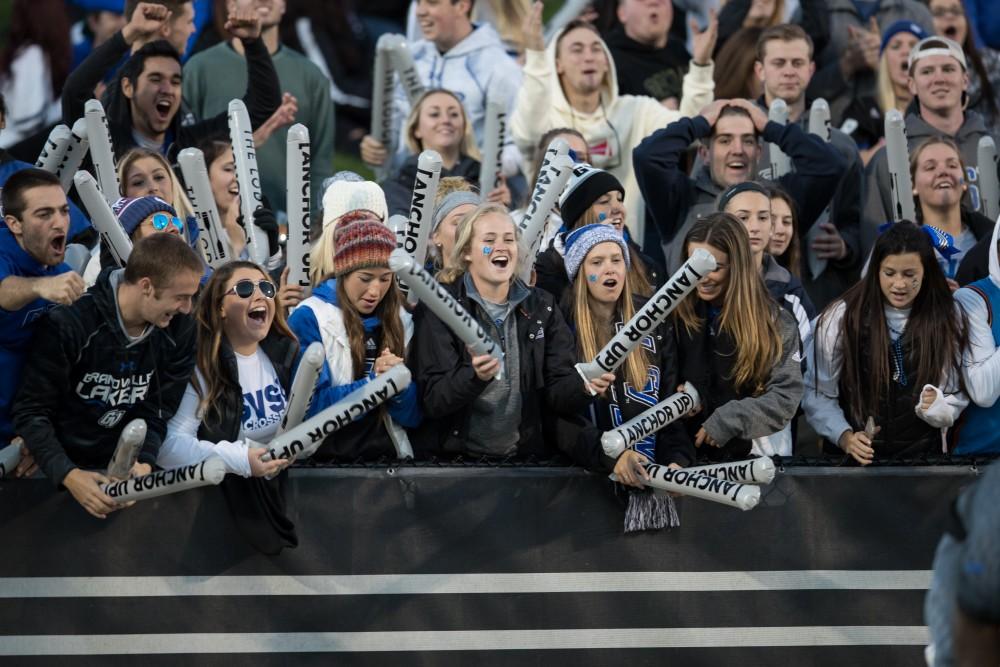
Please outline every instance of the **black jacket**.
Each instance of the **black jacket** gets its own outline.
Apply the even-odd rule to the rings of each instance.
[[[154,465],[169,421],[179,404],[194,367],[195,334],[191,316],[176,314],[166,328],[151,327],[140,341],[131,341],[120,325],[116,295],[122,271],[105,272],[91,289],[73,305],[54,308],[38,325],[12,412],[16,432],[23,437],[40,468],[57,486],[74,467],[103,468],[109,463],[122,428],[133,419],[143,418],[148,428],[138,461]]]
[[[583,410],[588,401],[581,378],[575,369],[575,347],[572,335],[552,296],[540,289],[530,289],[530,295],[517,306],[511,316],[516,318],[520,364],[521,419],[519,427],[518,457],[549,456],[556,450],[543,433],[543,423],[554,423],[554,413],[575,416]],[[465,344],[433,314],[420,305],[415,314],[415,335],[411,358],[421,396],[422,408],[426,418],[416,435],[416,445],[429,453],[457,453],[463,451],[471,415],[471,404],[486,388],[491,380],[483,381],[476,376]],[[484,317],[477,304],[469,298],[463,279],[444,286],[468,312],[481,321]]]
[[[692,179],[679,167],[683,155],[694,140],[710,138],[713,128],[703,116],[682,118],[645,138],[633,151],[633,161],[638,184],[647,206],[647,212],[657,227],[667,260],[667,272],[675,271],[682,263],[682,240],[699,214],[715,210],[715,200],[721,189],[707,177],[708,164]],[[837,187],[845,168],[844,160],[836,150],[818,137],[807,133],[795,124],[781,125],[768,121],[762,134],[763,141],[775,143],[795,162],[796,170],[781,177],[777,180],[795,201],[799,211],[799,230],[803,237],[829,201]]]
[[[576,463],[596,472],[610,473],[617,461],[605,455],[600,439],[603,434],[638,416],[674,393],[679,385],[677,347],[674,329],[669,321],[656,329],[644,342],[651,364],[646,387],[637,389],[631,386],[626,387],[621,366],[616,372],[616,381],[607,395],[592,398],[586,412],[586,420],[559,418],[557,443]],[[693,464],[696,460],[694,447],[682,420],[677,420],[656,433],[656,462],[662,464],[677,463],[685,467]],[[646,299],[637,295],[633,297],[636,310],[645,305]],[[563,308],[567,321],[573,323],[568,301]],[[616,330],[625,324],[619,316]]]
[[[381,184],[386,196],[389,215],[409,215],[413,189],[417,170],[419,155],[411,155],[406,160],[395,175],[390,177]],[[452,169],[442,168],[440,178],[451,177],[460,177],[477,186],[480,174],[480,162],[464,154]]]
[[[85,103],[92,98],[94,89],[109,69],[117,65],[130,49],[119,31],[90,54],[67,78],[62,93],[63,122],[70,126],[79,118],[83,117]],[[243,41],[246,56],[248,84],[244,99],[252,127],[256,129],[271,117],[281,104],[281,87],[267,48],[261,39]],[[213,139],[228,140],[228,119],[225,113],[187,125],[180,123],[183,114],[180,109],[174,117],[167,136],[173,140],[165,152],[172,162],[180,150]],[[117,76],[105,99],[107,119],[116,161],[137,144],[132,134],[132,123],[129,102],[115,87],[120,85],[120,76]]]
[[[623,26],[618,26],[608,34],[605,41],[614,61],[620,95],[648,96],[661,101],[670,98],[676,98],[679,105],[682,94],[683,77],[688,71],[690,56],[682,41],[670,36],[666,45],[662,48],[651,47],[634,40],[627,35]]]
[[[285,488],[288,471],[284,471],[272,480],[254,477],[246,479],[235,475],[227,475],[220,486],[238,528],[248,542],[263,553],[275,554],[287,547],[294,548],[298,543],[294,524],[286,515]],[[243,407],[243,394],[239,381],[239,372],[235,353],[224,337],[219,352],[222,361],[223,379],[227,390],[217,410],[207,411],[198,430],[198,438],[211,442],[239,440]],[[297,341],[275,334],[272,326],[271,332],[260,344],[262,351],[267,355],[286,394],[290,392],[298,349]]]
[[[962,259],[956,274],[956,280],[962,287],[989,276],[989,256],[994,225],[993,221],[978,212],[970,211],[964,207],[960,210],[963,224],[970,229],[977,240],[976,245],[968,251]],[[991,250],[996,253],[996,248]]]

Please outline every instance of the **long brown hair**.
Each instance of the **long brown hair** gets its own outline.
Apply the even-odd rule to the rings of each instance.
[[[203,287],[195,311],[197,341],[196,366],[202,377],[200,383],[195,374],[193,384],[200,400],[199,410],[203,417],[211,412],[215,413],[216,418],[221,419],[223,398],[227,391],[239,390],[238,384],[234,385],[224,369],[220,353],[224,332],[221,314],[223,301],[227,291],[227,284],[238,269],[249,269],[258,271],[263,278],[270,280],[266,272],[254,262],[239,260],[223,265],[215,271]],[[289,339],[296,340],[286,321],[279,293],[275,293],[274,301],[275,313],[270,330]]]
[[[729,275],[720,318],[720,329],[732,337],[736,353],[736,359],[729,380],[737,390],[749,386],[751,394],[757,395],[763,391],[773,368],[782,355],[782,341],[776,320],[780,313],[778,305],[771,299],[759,270],[754,262],[746,230],[737,218],[727,213],[712,213],[698,220],[684,239],[684,251],[688,255],[691,242],[707,244],[727,254],[729,263]],[[706,322],[695,313],[694,304],[700,297],[692,292],[678,305],[675,314],[689,333],[700,331]]]
[[[577,350],[579,358],[584,361],[591,361],[615,333],[615,322],[601,322],[593,310],[584,270],[578,270],[573,283],[571,309],[576,330]],[[647,382],[650,363],[649,355],[644,345],[638,345],[626,358],[624,365],[624,380],[638,391],[642,392]],[[621,318],[623,323],[627,322],[636,314],[632,296],[630,272],[626,272],[621,293],[615,307],[615,311]]]
[[[394,278],[389,287],[373,313],[380,321],[382,326],[382,338],[380,347],[389,349],[392,354],[405,359],[405,334],[400,314],[403,299]],[[363,375],[366,356],[364,326],[360,314],[350,303],[344,287],[344,281],[352,272],[339,277],[336,282],[336,293],[351,351],[352,363],[355,379]]]
[[[767,186],[769,200],[780,199],[789,207],[792,219],[792,230],[788,248],[781,256],[775,256],[775,260],[797,278],[801,278],[801,259],[800,240],[798,228],[799,218],[796,204],[787,191],[777,185],[771,184]]]
[[[904,337],[913,346],[909,356],[917,364],[915,386],[938,385],[951,368],[961,383],[961,355],[969,343],[965,313],[956,312],[955,302],[928,238],[915,224],[905,221],[894,224],[875,241],[867,274],[844,294],[843,298],[830,304],[818,318],[816,329],[828,326],[833,312],[843,303],[844,314],[839,333],[843,357],[840,373],[841,385],[851,390],[841,394],[847,405],[848,419],[859,427],[871,410],[880,404],[892,381],[888,353],[890,338],[884,312],[884,298],[880,283],[880,266],[888,256],[909,253],[918,253],[924,272],[923,280],[905,328]],[[862,343],[867,338],[867,350]]]

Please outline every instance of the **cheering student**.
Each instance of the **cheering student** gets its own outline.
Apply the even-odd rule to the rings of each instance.
[[[566,234],[583,226],[599,223],[611,226],[623,237],[628,245],[632,259],[629,268],[631,282],[635,293],[648,297],[662,284],[664,271],[649,258],[643,255],[639,247],[632,239],[626,224],[627,210],[624,204],[624,187],[611,173],[585,164],[575,166],[570,181],[559,200],[560,214],[563,221],[563,227],[548,247],[535,258],[536,286],[546,290],[558,300],[562,299],[570,283],[566,277],[564,262]]]
[[[116,158],[120,157],[135,146],[145,146],[159,151],[171,159],[183,148],[204,142],[206,138],[226,134],[229,128],[226,112],[190,124],[182,123],[181,102],[182,70],[179,53],[169,41],[154,41],[171,19],[164,6],[153,3],[141,3],[123,28],[91,53],[68,77],[62,93],[63,120],[68,126],[83,116],[85,103],[94,97],[94,89],[108,69],[116,66],[135,43],[146,42],[121,67],[116,79],[110,86],[106,108],[108,125]],[[247,87],[243,97],[252,127],[256,129],[270,119],[281,104],[280,85],[267,48],[260,38],[261,28],[260,21],[254,8],[234,8],[226,22],[226,29],[242,43],[246,55]]]
[[[695,291],[680,303],[674,313],[681,362],[680,379],[694,385],[702,399],[702,409],[689,423],[699,425],[694,441],[711,460],[739,460],[750,454],[791,455],[791,441],[786,428],[796,412],[802,394],[801,353],[795,319],[769,297],[742,223],[730,214],[715,212],[697,221],[683,240],[687,258],[697,249],[705,249],[716,258],[717,268],[702,278]]]
[[[403,127],[403,136],[409,155],[394,176],[382,183],[391,215],[409,213],[412,192],[417,174],[419,154],[425,150],[433,150],[442,157],[441,177],[460,176],[472,183],[478,183],[480,176],[480,155],[463,105],[455,93],[440,87],[425,92],[413,107]],[[383,145],[368,134],[362,141],[361,152],[363,160],[370,165],[379,166],[387,159],[391,159]],[[511,195],[503,176],[499,175],[501,184],[490,191],[486,200],[511,205]]]
[[[965,169],[965,178],[969,187],[964,197],[966,205],[972,210],[981,211],[981,199],[972,193],[979,191],[978,174],[981,169],[997,167],[978,164],[978,142],[984,137],[992,135],[979,113],[967,108],[969,79],[966,58],[960,46],[946,37],[931,36],[918,42],[910,51],[908,60],[909,88],[914,98],[905,117],[905,132],[909,152],[932,136],[943,135],[953,139],[959,148]],[[862,218],[862,248],[865,253],[871,248],[880,226],[893,218],[892,188],[885,148],[876,153],[867,167],[866,176],[867,180]]]
[[[766,251],[795,278],[801,279],[800,239],[797,231],[798,227],[797,213],[794,201],[783,189],[775,185],[768,188],[770,199],[772,226],[772,235]]]
[[[198,233],[198,229],[190,202],[186,195],[183,187],[166,159],[159,153],[149,149],[136,147],[125,154],[117,164],[117,169],[121,198],[137,198],[147,196],[155,196],[165,201],[171,205],[180,219],[184,221],[186,236],[194,248]]]
[[[844,162],[838,151],[817,136],[806,133],[796,122],[783,126],[770,120],[761,108],[746,99],[716,100],[695,118],[683,118],[651,134],[632,153],[640,189],[659,232],[669,272],[677,271],[686,248],[679,242],[700,216],[715,210],[717,197],[726,189],[755,177],[761,153],[761,140],[776,144],[794,162],[795,170],[780,177],[777,181],[794,197],[803,225],[812,225],[840,183]],[[698,153],[705,164],[691,177],[680,164],[689,146],[697,139],[705,140]]]
[[[342,216],[333,223],[333,269],[291,315],[289,323],[304,350],[313,342],[322,342],[325,357],[307,416],[312,416],[404,361],[413,330],[412,319],[403,306],[404,301],[388,263],[389,256],[396,246],[395,234],[369,211],[357,210]],[[384,407],[369,413],[326,438],[312,458],[318,461],[351,461],[401,457],[400,453],[411,450],[405,428],[415,428],[421,421],[416,385],[412,384]]]
[[[917,222],[933,227],[952,236],[954,250],[947,258],[938,253],[937,258],[947,279],[957,282],[959,266],[965,257],[980,240],[987,241],[992,235],[994,223],[980,213],[963,206],[963,197],[968,188],[965,179],[965,165],[957,144],[950,138],[943,136],[933,136],[917,146],[910,155],[910,170],[917,206]],[[986,272],[988,259],[983,257],[983,276]]]
[[[11,406],[20,381],[31,339],[43,313],[59,304],[70,305],[84,293],[85,283],[64,261],[70,226],[69,206],[58,177],[44,170],[28,168],[11,175],[2,188],[2,210],[5,227],[0,230],[0,367],[4,368],[0,376],[0,446],[5,446],[15,433],[11,418]],[[16,471],[26,475],[35,466],[28,455]]]
[[[332,178],[324,193],[321,216],[322,225],[312,225],[311,232],[318,230],[310,249],[309,274],[312,285],[317,286],[334,273],[335,246],[334,241],[337,222],[345,215],[354,211],[365,211],[381,222],[387,222],[388,214],[384,192],[375,182],[365,180],[354,172],[340,171]]]
[[[689,466],[694,460],[694,450],[682,424],[676,421],[653,436],[645,438],[613,460],[603,453],[600,436],[639,415],[673,393],[678,384],[676,344],[673,329],[668,323],[651,332],[626,358],[615,374],[616,379],[608,391],[592,400],[586,415],[595,428],[585,432],[570,452],[577,462],[593,470],[616,473],[622,483],[640,488],[646,475],[642,464],[648,462]],[[565,272],[572,284],[564,312],[576,336],[577,360],[590,362],[645,302],[645,298],[634,293],[629,270],[631,251],[620,233],[608,224],[590,224],[569,232],[566,238]]]
[[[891,225],[876,241],[867,274],[839,300],[830,305],[817,320],[815,338],[810,350],[803,409],[816,432],[861,464],[942,451],[943,431],[953,425],[968,400],[961,391],[961,360],[968,341],[967,325],[955,305],[929,236],[934,230],[904,222]],[[870,417],[878,434],[865,429]]]
[[[810,321],[815,317],[816,312],[800,281],[767,252],[773,233],[774,221],[771,209],[770,189],[752,180],[733,185],[720,195],[718,206],[719,211],[731,214],[743,224],[748,233],[753,262],[761,273],[768,291],[773,298],[795,318],[803,345],[811,331]]]
[[[503,205],[485,203],[461,220],[450,264],[438,277],[442,284],[503,350],[503,362],[488,355],[475,355],[439,318],[420,306],[417,313],[415,355],[416,377],[426,418],[422,444],[431,451],[501,457],[551,455],[543,433],[543,418],[555,413],[574,416],[585,408],[590,394],[573,366],[575,359],[573,338],[550,294],[527,286],[517,278],[518,250],[517,229]],[[590,384],[603,393],[615,376],[607,374]]]
[[[276,287],[263,270],[251,262],[234,260],[217,270],[204,286],[195,313],[197,342],[195,374],[186,388],[181,404],[168,425],[168,433],[157,460],[161,467],[168,468],[197,463],[211,456],[218,456],[225,462],[227,471],[245,477],[271,475],[280,467],[279,461],[263,462],[260,457],[266,450],[251,443],[266,443],[275,435],[287,408],[287,399],[298,350],[298,343],[285,321]]]
[[[104,273],[96,285],[72,305],[54,309],[37,325],[12,413],[16,432],[22,436],[39,467],[56,486],[64,486],[87,511],[100,519],[119,507],[99,488],[108,478],[93,469],[104,469],[112,457],[122,428],[135,418],[145,419],[147,434],[131,474],[150,473],[165,435],[167,418],[177,409],[194,364],[194,330],[188,315],[203,272],[203,261],[178,235],[153,234],[136,242],[126,268]]]

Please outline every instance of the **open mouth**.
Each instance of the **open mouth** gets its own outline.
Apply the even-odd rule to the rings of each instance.
[[[267,310],[265,306],[258,306],[251,309],[248,313],[248,318],[253,321],[262,324],[266,322],[267,316]]]
[[[601,284],[606,288],[610,289],[614,289],[619,283],[618,279],[613,278],[609,278],[604,280]]]
[[[163,99],[165,100],[158,100],[155,105],[155,109],[158,116],[163,120],[165,120],[169,117],[172,105],[171,101]]]
[[[945,36],[953,40],[955,40],[957,36],[958,32],[957,27],[952,25],[945,28],[943,32]]]
[[[50,246],[53,251],[57,253],[61,253],[65,251],[66,243],[66,237],[63,233],[54,237],[51,241]]]
[[[747,167],[747,163],[744,161],[732,161],[727,163],[727,168],[736,171],[744,171]]]
[[[504,255],[495,255],[490,259],[491,264],[501,269],[505,269],[509,266],[510,262],[510,258]]]

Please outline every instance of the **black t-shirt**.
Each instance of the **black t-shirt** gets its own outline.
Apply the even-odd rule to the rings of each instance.
[[[661,101],[673,97],[679,102],[682,95],[683,76],[687,73],[690,56],[682,42],[672,38],[662,49],[643,45],[627,36],[623,27],[620,26],[607,35],[606,43],[614,58],[620,94],[649,96]]]

